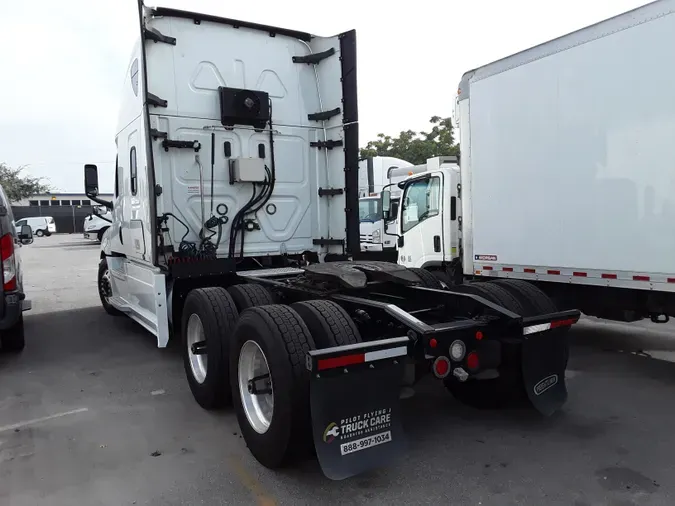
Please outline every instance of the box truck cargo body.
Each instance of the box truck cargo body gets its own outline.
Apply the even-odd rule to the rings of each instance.
[[[463,270],[466,276],[511,277],[543,282],[561,300],[586,301],[585,312],[623,319],[660,314],[675,314],[675,142],[675,0],[658,1],[466,73],[459,86],[456,116],[459,122],[461,148]],[[617,291],[578,291],[577,287],[617,288]]]

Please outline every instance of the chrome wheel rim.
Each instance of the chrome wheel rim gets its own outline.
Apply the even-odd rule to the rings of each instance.
[[[106,268],[100,279],[99,284],[99,291],[101,296],[107,304],[108,303],[112,295],[111,278],[110,271]]]
[[[207,354],[194,354],[192,345],[205,341],[205,335],[203,325],[198,315],[193,313],[189,317],[186,334],[186,343],[190,366],[193,377],[197,383],[201,384],[205,381],[207,373]]]
[[[272,381],[267,360],[263,351],[256,342],[250,340],[245,342],[241,349],[238,362],[238,382],[243,408],[249,423],[256,432],[263,434],[268,430],[273,416],[274,406],[274,397]],[[256,389],[270,390],[264,393],[256,392]],[[258,378],[254,383],[254,378]]]

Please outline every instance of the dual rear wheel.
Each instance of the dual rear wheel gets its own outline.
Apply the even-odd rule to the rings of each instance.
[[[309,453],[312,447],[309,399],[309,375],[305,365],[306,353],[313,349],[360,342],[359,330],[344,309],[332,301],[318,300],[295,303],[290,306],[276,304],[273,296],[264,286],[253,284],[240,284],[225,289],[216,287],[192,290],[186,298],[182,319],[184,364],[190,387],[197,402],[207,410],[232,403],[236,413],[242,435],[255,458],[267,467],[276,468]]]
[[[467,382],[461,382],[453,376],[448,376],[443,382],[455,398],[468,405],[483,409],[507,408],[524,406],[527,401],[522,369],[522,343],[518,341],[510,342],[502,341],[501,364],[497,371],[499,376],[488,379],[469,378]],[[557,308],[548,296],[537,287],[525,281],[519,280],[505,279],[492,282],[471,283],[452,287],[453,291],[464,292],[479,296],[523,317],[527,317],[556,312]],[[566,367],[569,351],[565,347],[564,363]]]

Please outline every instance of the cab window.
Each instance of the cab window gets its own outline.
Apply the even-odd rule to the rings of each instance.
[[[361,199],[359,202],[359,218],[360,222],[373,222],[377,221],[381,219],[380,204],[380,199]]]
[[[440,177],[428,177],[423,179],[417,180],[409,184],[406,189],[402,201],[402,232],[406,232],[423,221],[431,217],[439,214],[440,208]]]

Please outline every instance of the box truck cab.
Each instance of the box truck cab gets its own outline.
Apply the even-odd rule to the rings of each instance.
[[[420,268],[441,273],[459,257],[461,242],[461,205],[460,198],[461,190],[459,165],[456,156],[430,158],[425,165],[415,167],[417,173],[411,169],[411,175],[401,181],[390,189],[383,191],[383,205],[390,210],[385,214],[397,217],[398,250],[398,263],[407,267]],[[389,201],[394,202],[394,188],[401,193],[400,204],[392,206]],[[446,284],[449,280],[443,275],[442,279]]]

